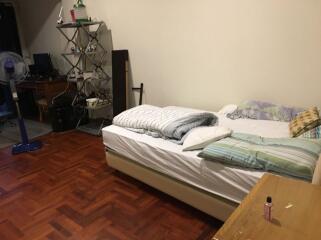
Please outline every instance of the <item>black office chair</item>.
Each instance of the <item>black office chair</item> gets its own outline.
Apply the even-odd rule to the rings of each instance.
[[[0,106],[4,104],[5,102],[5,97],[3,89],[2,89],[0,85]],[[2,115],[1,110],[0,110],[0,133],[2,128],[4,121],[5,123],[5,118],[3,117],[1,117]]]
[[[7,107],[3,105],[5,104],[7,99],[6,100],[5,88],[0,85],[0,132],[1,132],[3,127],[4,127],[6,123],[10,124],[10,126],[12,126],[16,124],[14,123],[9,120],[12,116],[13,114],[12,112],[8,112]]]
[[[3,88],[0,87],[0,105],[3,105],[5,101],[5,96]]]

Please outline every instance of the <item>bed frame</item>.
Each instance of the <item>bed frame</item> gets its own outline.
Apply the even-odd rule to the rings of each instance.
[[[120,171],[141,181],[153,187],[178,199],[222,221],[226,220],[236,208],[238,204],[209,192],[203,190],[181,181],[175,179],[171,177],[144,166],[110,149],[106,149],[106,159],[109,166]],[[312,183],[315,184],[321,185],[321,155],[315,170]]]

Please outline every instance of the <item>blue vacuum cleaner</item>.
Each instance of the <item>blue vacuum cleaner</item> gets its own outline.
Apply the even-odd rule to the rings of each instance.
[[[5,60],[4,68],[9,78],[10,87],[13,99],[15,103],[18,117],[18,124],[20,132],[21,139],[21,143],[20,143],[13,145],[12,150],[12,154],[18,154],[37,150],[41,148],[42,147],[42,143],[40,141],[36,141],[30,142],[29,141],[25,125],[20,109],[19,104],[19,100],[15,84],[15,77],[14,79],[15,71],[15,63],[12,59],[8,58],[7,58],[6,62]]]

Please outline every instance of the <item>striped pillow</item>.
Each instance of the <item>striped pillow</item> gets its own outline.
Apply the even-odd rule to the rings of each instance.
[[[300,178],[308,180],[312,179],[313,174],[317,160],[321,151],[321,147],[320,143],[300,138],[263,138],[259,136],[237,133],[233,133],[231,137],[226,138],[210,144],[205,148],[203,150],[198,156],[206,159],[220,162],[224,164],[245,168],[262,170],[263,171],[269,171]]]

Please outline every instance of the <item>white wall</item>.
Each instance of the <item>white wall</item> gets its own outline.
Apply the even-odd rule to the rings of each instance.
[[[268,100],[284,104],[301,106],[320,105],[321,73],[321,0],[259,0],[152,0],[85,0],[90,17],[105,21],[112,32],[114,49],[129,49],[131,62],[132,76],[136,86],[142,81],[145,85],[145,103],[160,105],[180,105],[214,110],[227,103],[237,103],[246,99],[255,99]],[[47,48],[53,45],[60,46],[55,37],[36,39],[30,46]],[[69,19],[69,11],[75,0],[61,0],[65,10],[66,21]]]
[[[53,63],[56,68],[63,68],[63,63],[61,57],[61,53],[64,48],[64,44],[63,39],[61,35],[56,28],[56,23],[61,6],[61,0],[17,0],[19,9],[19,17],[23,31],[25,42],[29,52],[29,57],[32,58],[32,54],[37,53],[45,53],[49,52],[51,55]]]

